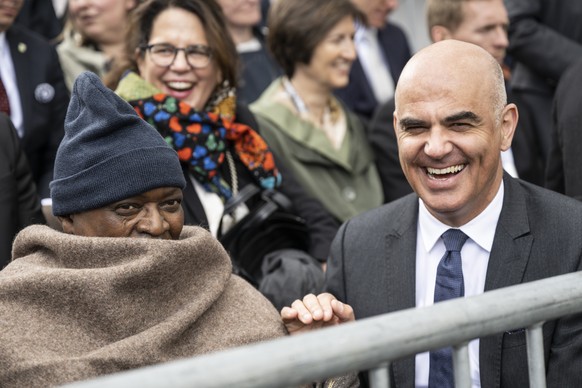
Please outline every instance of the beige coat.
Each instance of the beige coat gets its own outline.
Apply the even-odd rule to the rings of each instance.
[[[13,250],[13,262],[0,273],[0,387],[20,387],[51,386],[251,343],[276,338],[286,334],[277,311],[261,294],[240,278],[231,274],[230,260],[223,248],[207,231],[197,227],[185,227],[180,241],[118,238],[78,237],[55,231],[45,226],[32,226],[23,230],[16,238]]]

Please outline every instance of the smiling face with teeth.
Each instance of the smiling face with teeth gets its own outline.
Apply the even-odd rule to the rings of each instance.
[[[500,153],[510,147],[517,120],[517,108],[512,104],[505,105],[505,93],[502,73],[497,63],[486,51],[474,45],[457,41],[449,40],[432,45],[418,53],[407,65],[403,71],[396,90],[396,110],[394,114],[394,126],[398,142],[400,162],[408,181],[432,214],[443,223],[457,227],[465,224],[482,212],[494,198],[499,188],[503,174]]]
[[[311,82],[321,87],[330,93],[334,90],[343,87],[347,85],[349,81],[349,75],[352,63],[356,58],[356,52],[354,42],[355,26],[353,17],[347,16],[340,21],[332,28],[321,42],[315,47],[309,64],[299,63],[296,65],[295,72],[292,79],[300,78],[307,79]]]
[[[222,82],[222,75],[218,67],[213,60],[205,67],[200,69],[192,68],[187,62],[183,51],[179,51],[172,65],[168,67],[160,67],[152,61],[149,54],[137,56],[137,63],[140,75],[147,81],[163,92],[187,103],[198,110],[202,110],[205,106],[217,85]],[[181,48],[193,45],[209,45],[204,28],[199,17],[193,13],[181,8],[168,8],[160,13],[154,20],[148,44],[166,43]]]

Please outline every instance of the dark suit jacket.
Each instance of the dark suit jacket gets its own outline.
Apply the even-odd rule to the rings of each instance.
[[[12,242],[18,231],[33,223],[45,223],[41,210],[40,202],[26,158],[20,147],[18,135],[12,123],[6,115],[0,113],[0,270],[10,262]]]
[[[69,94],[65,84],[63,75],[56,50],[48,42],[38,35],[16,24],[7,30],[6,36],[10,49],[16,75],[17,86],[20,94],[23,116],[24,135],[22,139],[22,146],[26,154],[38,189],[43,197],[49,197],[49,190],[48,185],[52,179],[54,161],[59,144],[64,134],[64,120],[69,100]]]
[[[364,118],[366,122],[370,120],[378,104],[359,59],[353,63],[350,73],[350,79],[349,84],[345,87],[337,90],[335,93],[351,110]],[[378,38],[385,57],[389,65],[391,73],[395,86],[403,68],[411,56],[409,45],[406,37],[401,28],[389,23],[386,26],[378,31]]]
[[[54,39],[61,33],[63,26],[56,14],[52,1],[42,0],[24,0],[22,7],[15,21],[16,22],[34,31],[48,39]]]
[[[580,21],[582,17],[582,2],[566,0],[504,0],[510,18],[509,31],[509,46],[508,53],[516,63],[512,75],[512,87],[520,90],[525,89],[539,93],[553,93],[553,89],[566,69],[582,57],[582,25]]]
[[[418,197],[413,193],[401,199],[356,217],[343,225],[333,243],[327,271],[327,289],[339,299],[351,305],[359,319],[408,308],[415,307],[415,267],[418,212]],[[485,291],[582,270],[582,241],[579,236],[582,229],[582,203],[511,177],[505,173],[503,206],[497,226],[486,276]],[[582,387],[582,316],[579,314],[544,324],[543,330],[548,387]],[[503,333],[480,339],[480,373],[482,387],[528,387],[525,333],[521,331],[515,334]],[[414,387],[414,357],[394,362],[391,373],[394,388]]]
[[[581,151],[582,141],[582,112],[580,104],[582,93],[580,89],[582,82],[582,61],[570,67],[563,76],[557,88],[554,101],[553,114],[553,141],[546,172],[546,187],[569,196],[582,200],[582,155]]]

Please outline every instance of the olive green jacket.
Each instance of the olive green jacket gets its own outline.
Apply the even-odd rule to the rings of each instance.
[[[340,150],[335,150],[322,130],[318,129],[312,124],[300,118],[286,106],[274,101],[273,96],[278,90],[281,80],[277,78],[255,103],[250,106],[257,118],[260,132],[274,152],[277,157],[282,160],[308,192],[320,201],[329,212],[342,222],[362,212],[381,205],[383,201],[383,195],[379,177],[374,162],[373,152],[369,145],[363,126],[357,117],[342,106],[347,117],[347,131]]]

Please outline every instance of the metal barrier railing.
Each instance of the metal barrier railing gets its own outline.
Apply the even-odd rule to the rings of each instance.
[[[543,322],[582,311],[582,271],[487,292],[481,295],[442,302],[430,307],[404,310],[312,332],[196,357],[107,376],[93,380],[66,385],[70,388],[165,387],[171,388],[200,387],[288,387],[360,370],[370,370],[370,382],[373,387],[389,387],[388,369],[390,362],[425,351],[454,345],[454,354],[456,388],[471,387],[467,345],[470,340],[522,327],[526,328],[530,387],[545,388],[545,376],[542,331]]]

